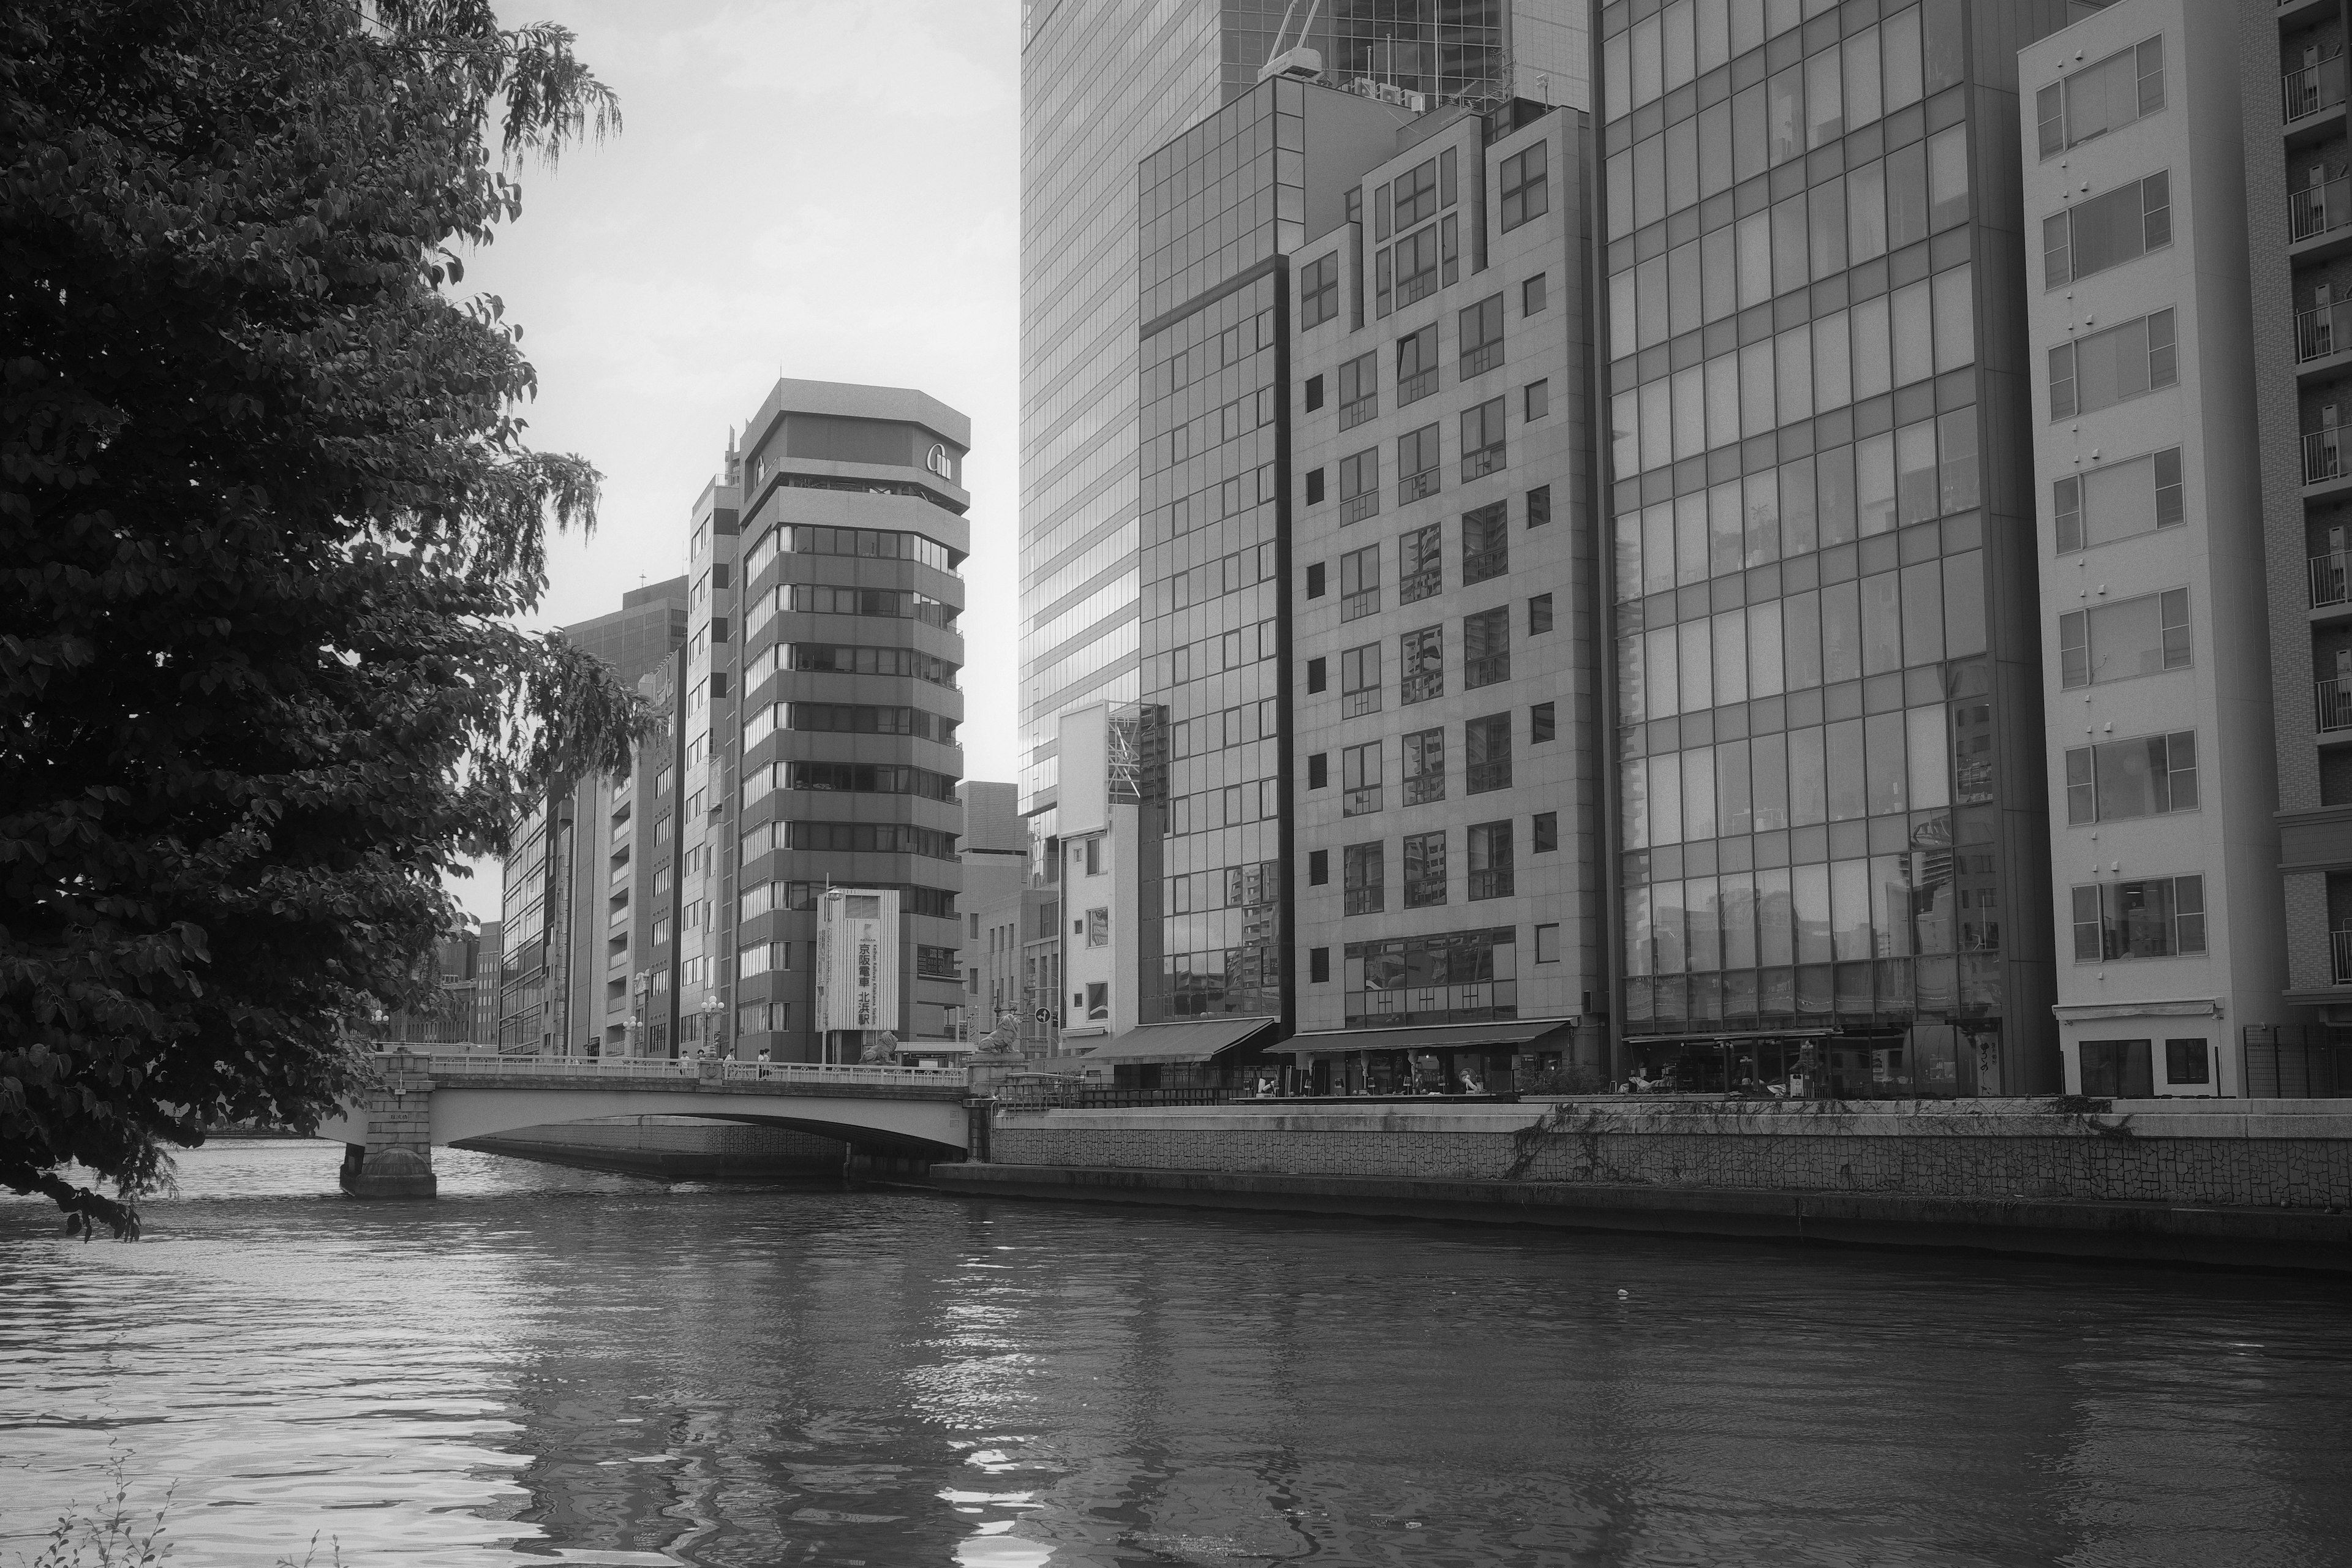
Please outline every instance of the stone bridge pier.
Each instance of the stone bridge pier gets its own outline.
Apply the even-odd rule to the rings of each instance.
[[[415,1069],[421,1063],[403,1052],[388,1057],[378,1081],[352,1110],[352,1131],[364,1131],[364,1142],[347,1142],[340,1176],[341,1187],[349,1195],[365,1198],[434,1198],[438,1184],[432,1168],[432,1079]]]

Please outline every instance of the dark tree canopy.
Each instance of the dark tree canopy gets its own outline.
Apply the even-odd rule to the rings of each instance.
[[[441,878],[466,857],[497,851],[528,800],[588,769],[620,766],[646,721],[608,668],[555,637],[514,629],[543,591],[547,529],[593,526],[599,476],[582,458],[531,452],[517,411],[535,380],[498,301],[465,296],[458,253],[520,213],[516,164],[618,127],[617,107],[553,26],[503,31],[483,0],[13,0],[0,10],[0,1183],[130,1234],[136,1197],[210,1127],[246,1117],[310,1128],[365,1070],[347,1026],[429,988],[431,948],[458,916]]]

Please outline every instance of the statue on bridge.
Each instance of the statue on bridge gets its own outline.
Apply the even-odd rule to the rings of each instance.
[[[893,1032],[886,1029],[873,1033],[862,1049],[859,1059],[860,1065],[898,1065],[900,1042]]]
[[[1020,1033],[1021,1026],[1019,1015],[1011,1011],[999,1012],[995,1028],[976,1042],[971,1060],[1013,1058],[1020,1056]]]

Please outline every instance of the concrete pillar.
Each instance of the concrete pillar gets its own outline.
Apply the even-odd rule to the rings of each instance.
[[[433,1081],[425,1075],[425,1059],[402,1050],[383,1057],[377,1084],[363,1095],[362,1112],[367,1137],[365,1143],[348,1143],[339,1180],[349,1195],[365,1198],[433,1198],[438,1184],[432,1169],[430,1101]]]

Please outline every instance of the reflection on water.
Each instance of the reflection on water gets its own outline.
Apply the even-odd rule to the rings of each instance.
[[[184,1157],[179,1195],[152,1205],[142,1244],[68,1243],[40,1205],[0,1200],[0,1564],[30,1555],[68,1500],[97,1499],[111,1456],[128,1456],[136,1500],[172,1486],[176,1563],[265,1564],[332,1537],[351,1565],[473,1563],[511,1556],[583,1564],[830,1564],[1395,1563],[2325,1564],[2352,1561],[2352,1373],[2344,1289],[2319,1282],[1143,1209],[1061,1207],[821,1187],[674,1187],[441,1151],[438,1204],[360,1205],[336,1195],[333,1144],[223,1144]]]

